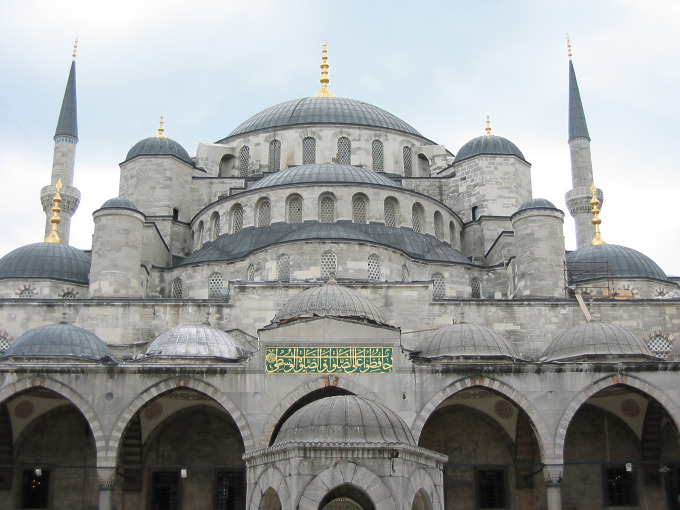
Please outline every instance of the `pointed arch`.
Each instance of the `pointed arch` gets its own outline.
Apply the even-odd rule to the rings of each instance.
[[[281,504],[281,508],[291,508],[290,503],[290,492],[283,474],[277,467],[270,467],[259,476],[255,483],[249,498],[248,508],[251,510],[270,510],[266,505],[267,494],[273,491],[278,498]]]

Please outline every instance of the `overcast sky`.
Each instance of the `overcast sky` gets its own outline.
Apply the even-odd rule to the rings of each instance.
[[[118,195],[119,164],[133,144],[156,133],[159,115],[164,115],[167,136],[179,142],[194,156],[198,143],[219,141],[248,117],[281,102],[317,93],[322,40],[328,40],[331,88],[336,95],[365,101],[393,113],[454,153],[469,139],[484,133],[485,117],[490,114],[493,132],[514,141],[532,165],[533,196],[549,199],[565,212],[566,248],[575,249],[574,225],[563,200],[571,185],[567,134],[568,68],[565,34],[571,35],[576,70],[591,138],[595,183],[605,192],[601,227],[604,240],[636,249],[653,258],[668,274],[680,275],[680,215],[677,210],[680,164],[675,155],[680,107],[680,3],[675,0],[464,1],[256,1],[59,1],[2,0],[0,4],[0,153],[2,231],[0,253],[43,239],[44,218],[39,199],[40,190],[50,179],[54,132],[68,74],[74,37],[79,34],[77,65],[79,140],[74,181],[83,198],[72,223],[71,244],[84,249],[91,248],[92,213],[107,199]]]

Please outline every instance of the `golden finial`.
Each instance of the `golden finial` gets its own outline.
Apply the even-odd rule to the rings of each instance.
[[[566,34],[567,43],[568,49],[568,54],[569,60],[572,60],[572,52],[571,47],[570,38],[569,34]]]
[[[58,235],[58,226],[61,221],[59,216],[60,208],[59,204],[62,200],[60,195],[60,191],[63,185],[62,184],[61,179],[59,179],[56,185],[56,193],[53,199],[54,205],[52,209],[54,215],[49,219],[52,225],[50,234],[48,236],[45,240],[45,242],[50,243],[61,243],[61,240]]]
[[[79,36],[77,35],[76,35],[74,44],[73,49],[72,57],[74,61],[76,60],[76,56],[78,41]]]
[[[493,136],[492,131],[491,133],[490,118],[487,114],[486,121],[486,126],[485,130],[486,132],[485,136]]]
[[[591,222],[595,227],[595,235],[593,241],[589,244],[594,245],[603,245],[607,243],[602,239],[599,226],[601,224],[601,220],[598,216],[600,211],[598,207],[600,203],[596,196],[597,188],[593,182],[590,188],[592,195],[591,199],[590,204],[592,208],[591,213],[593,216]]]
[[[329,67],[327,53],[327,41],[323,41],[322,44],[323,48],[322,55],[322,62],[320,66],[321,70],[321,79],[320,77],[321,88],[319,92],[313,97],[336,97],[328,88],[329,81],[328,72]]]
[[[158,134],[155,136],[158,138],[165,138],[164,132],[163,121],[163,116],[160,116],[160,121],[158,130]]]

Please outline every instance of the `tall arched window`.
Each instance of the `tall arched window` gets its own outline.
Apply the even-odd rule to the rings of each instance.
[[[326,195],[321,198],[320,202],[319,217],[319,221],[323,223],[333,223],[335,220],[335,202],[332,196]]]
[[[199,249],[202,246],[203,242],[203,236],[204,226],[203,221],[200,221],[197,228],[195,238],[195,249]]]
[[[413,173],[412,162],[412,148],[405,146],[403,149],[403,157],[404,177],[412,177]]]
[[[449,224],[449,242],[451,246],[451,247],[455,248],[457,244],[456,239],[456,232],[455,225],[452,221]]]
[[[294,196],[288,199],[288,223],[303,223],[302,208],[302,198],[299,196]]]
[[[269,145],[269,172],[278,171],[280,168],[281,142],[278,140],[272,140]]]
[[[367,199],[363,196],[359,195],[355,195],[352,200],[353,218],[353,222],[356,223],[363,224],[367,223]]]
[[[432,275],[433,287],[433,299],[441,299],[445,297],[445,284],[443,275],[440,273],[436,273]]]
[[[231,226],[232,226],[231,230],[232,234],[240,232],[243,228],[243,208],[241,204],[237,204],[232,208],[231,219]]]
[[[351,165],[351,144],[350,140],[346,137],[339,138],[337,143],[338,157],[338,163],[342,164]]]
[[[442,214],[437,210],[434,215],[434,224],[435,236],[439,241],[443,240],[444,234],[443,219]]]
[[[172,281],[171,290],[171,297],[175,299],[178,299],[183,297],[183,283],[181,278],[176,278]]]
[[[380,258],[375,254],[371,254],[368,258],[368,281],[376,281],[380,280],[380,276],[381,271],[380,264]]]
[[[407,265],[405,264],[403,265],[402,266],[402,282],[405,282],[410,281],[410,273]]]
[[[311,137],[307,137],[303,139],[303,164],[312,164],[316,163],[316,140]]]
[[[264,199],[259,202],[257,209],[257,227],[263,227],[271,225],[271,203],[269,199]]]
[[[242,177],[246,177],[248,174],[250,163],[250,151],[248,146],[244,146],[240,149],[239,156],[239,175]]]
[[[288,254],[282,254],[277,257],[277,279],[280,281],[286,282],[290,281],[290,258]]]
[[[418,175],[426,177],[430,175],[430,164],[428,158],[423,154],[419,154],[417,159],[418,163]]]
[[[216,299],[222,297],[223,283],[223,277],[221,273],[215,272],[217,273],[213,273],[209,276],[208,287],[208,297],[211,299]]]
[[[424,212],[423,207],[417,203],[412,206],[412,227],[414,232],[423,233],[425,232]]]
[[[383,143],[379,140],[373,140],[372,145],[372,162],[373,170],[377,172],[384,172],[384,150]]]
[[[481,297],[481,286],[479,278],[473,277],[471,281],[471,298],[476,299],[480,299]]]
[[[253,265],[254,264],[250,264],[247,269],[247,273],[246,277],[247,281],[254,281],[255,279],[255,269]]]
[[[213,240],[218,238],[220,234],[221,223],[220,216],[219,212],[215,211],[211,216],[211,219],[212,237]]]
[[[328,280],[332,278],[336,278],[337,270],[337,258],[335,254],[331,251],[327,251],[321,254],[321,280]]]
[[[397,227],[397,205],[396,201],[392,198],[387,198],[384,202],[384,217],[385,225],[391,227]]]
[[[228,154],[222,157],[219,164],[219,168],[218,173],[219,177],[225,177],[234,176],[235,164],[236,159],[234,155]]]

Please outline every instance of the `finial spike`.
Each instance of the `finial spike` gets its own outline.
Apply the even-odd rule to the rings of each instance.
[[[327,41],[324,40],[322,43],[323,48],[322,53],[322,62],[320,66],[321,70],[321,79],[320,77],[321,88],[319,92],[313,97],[336,97],[328,88],[329,81],[328,72],[329,67],[327,53]]]
[[[592,208],[591,213],[593,217],[590,222],[595,226],[595,235],[593,239],[590,244],[593,245],[603,245],[607,243],[602,239],[599,226],[601,224],[601,220],[598,215],[600,211],[598,207],[600,205],[600,201],[597,198],[597,188],[593,182],[590,188],[592,195],[591,199],[590,204]]]
[[[160,119],[160,121],[158,130],[158,134],[155,136],[158,138],[165,138],[163,124],[164,124],[163,120],[163,116],[161,114]]]
[[[61,239],[58,235],[58,226],[61,221],[59,216],[60,208],[59,204],[62,200],[60,193],[63,186],[60,178],[55,186],[56,190],[56,193],[53,199],[54,205],[51,210],[53,211],[53,215],[50,221],[52,225],[50,234],[48,236],[45,240],[45,242],[52,243],[61,243]]]
[[[74,44],[73,49],[72,57],[74,62],[76,59],[76,57],[78,42],[79,37],[80,36],[76,35]]]
[[[486,120],[486,125],[485,132],[486,130],[485,136],[493,136],[492,131],[491,133],[490,119],[489,115],[487,115]]]
[[[566,35],[568,51],[568,56],[569,60],[572,60],[572,50],[571,48],[570,37],[568,33]]]

